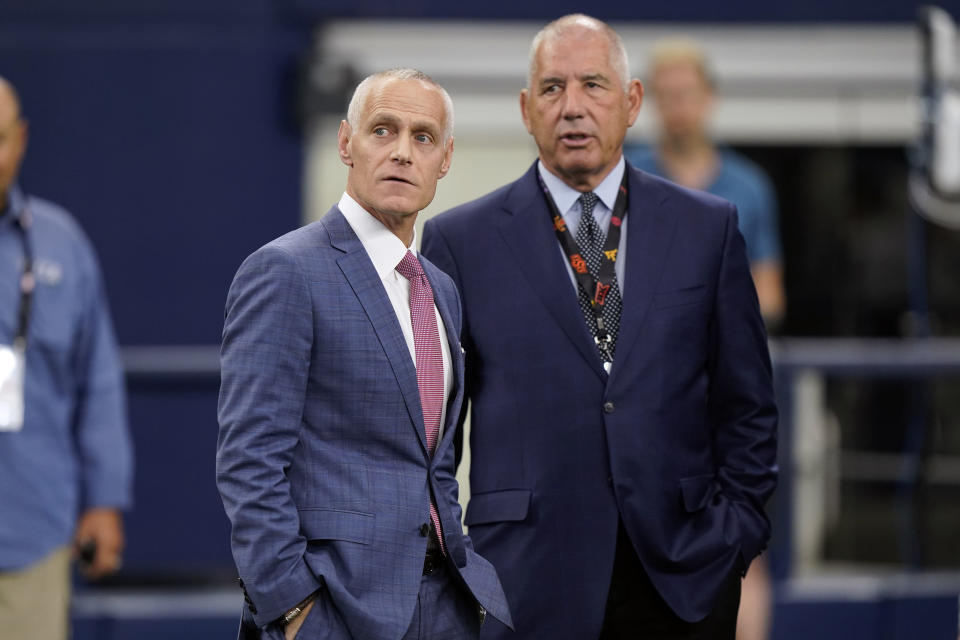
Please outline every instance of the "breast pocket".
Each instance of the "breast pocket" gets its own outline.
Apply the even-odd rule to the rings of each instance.
[[[653,307],[658,310],[699,304],[703,302],[706,296],[707,287],[703,284],[693,286],[664,292],[655,293],[653,303]]]
[[[70,393],[73,387],[75,377],[74,346],[78,336],[82,335],[82,306],[76,292],[67,287],[62,282],[55,286],[38,284],[31,307],[28,334],[28,362],[33,366],[43,366],[59,393]]]

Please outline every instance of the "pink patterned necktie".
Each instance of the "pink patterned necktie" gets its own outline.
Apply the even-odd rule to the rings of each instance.
[[[425,433],[428,451],[432,457],[436,447],[444,399],[444,382],[441,346],[435,311],[433,291],[418,259],[408,250],[395,269],[410,281],[410,311],[414,337],[416,367],[419,392],[425,427]],[[437,534],[441,549],[445,554],[445,547],[439,519],[432,497],[429,505],[430,516]]]

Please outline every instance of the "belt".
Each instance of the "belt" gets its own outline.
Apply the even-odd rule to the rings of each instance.
[[[424,576],[432,574],[443,567],[445,562],[445,559],[442,553],[439,549],[428,549],[425,555],[423,569],[423,574]]]

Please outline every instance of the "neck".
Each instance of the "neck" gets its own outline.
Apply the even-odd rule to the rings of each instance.
[[[719,160],[716,150],[712,144],[707,138],[700,136],[664,138],[659,146],[661,162],[672,180],[686,187],[702,189],[708,186],[717,172]]]
[[[679,161],[693,161],[713,154],[713,146],[709,139],[700,133],[688,135],[665,136],[661,138],[659,146],[661,155]]]
[[[408,247],[413,243],[415,223],[419,212],[406,213],[388,212],[381,211],[369,205],[357,197],[348,186],[347,192],[362,208],[379,221],[404,243],[404,247]]]

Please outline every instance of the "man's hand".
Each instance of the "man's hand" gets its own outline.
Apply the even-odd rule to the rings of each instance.
[[[118,510],[110,508],[91,508],[83,513],[79,521],[74,538],[74,552],[75,558],[86,545],[95,544],[95,552],[90,564],[81,567],[83,574],[90,579],[98,579],[115,572],[120,568],[124,541],[123,525],[122,518]]]
[[[298,632],[309,612],[315,604],[315,599],[306,604],[301,613],[293,620],[285,626],[284,630],[285,640],[293,640],[296,636]]]

